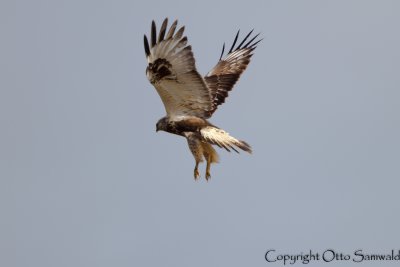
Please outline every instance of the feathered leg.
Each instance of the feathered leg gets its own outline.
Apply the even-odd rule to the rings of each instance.
[[[210,171],[211,163],[211,155],[210,155],[205,151],[203,152],[204,158],[205,158],[207,163],[206,168],[206,172],[205,179],[208,181],[211,177]]]
[[[211,157],[212,156],[208,155],[207,160],[206,175],[206,180],[208,181],[211,177],[210,171],[211,163]]]
[[[194,178],[196,181],[199,176],[199,174],[198,167],[199,163],[203,161],[203,148],[199,139],[194,133],[184,133],[187,139],[189,148],[191,151],[194,157],[196,162],[194,170]]]
[[[219,159],[218,155],[214,148],[209,144],[204,142],[201,143],[202,146],[204,158],[206,159],[207,163],[206,169],[206,173],[205,177],[207,181],[211,178],[210,170],[211,164],[212,163],[217,163]]]

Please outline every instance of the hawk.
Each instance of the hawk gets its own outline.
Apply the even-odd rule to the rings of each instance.
[[[225,102],[225,99],[249,63],[257,44],[262,40],[257,40],[258,35],[252,36],[253,30],[248,33],[239,45],[235,46],[239,36],[239,30],[230,49],[224,57],[225,43],[223,46],[220,58],[216,66],[203,77],[196,70],[195,61],[192,50],[184,33],[184,26],[177,30],[177,20],[173,22],[167,32],[168,18],[163,21],[158,35],[154,20],[152,20],[150,42],[144,34],[144,47],[148,65],[146,69],[147,78],[157,91],[165,107],[167,115],[159,120],[156,125],[156,131],[163,131],[185,137],[188,143],[189,148],[195,160],[194,176],[195,180],[199,177],[198,164],[205,159],[207,163],[205,177],[207,181],[211,177],[210,170],[211,163],[218,163],[219,157],[212,145],[215,145],[228,151],[233,150],[239,153],[238,148],[251,154],[252,150],[249,144],[244,141],[236,139],[223,130],[207,121],[221,104]]]

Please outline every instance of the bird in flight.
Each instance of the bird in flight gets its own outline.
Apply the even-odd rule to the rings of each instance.
[[[249,63],[257,44],[262,40],[256,38],[259,34],[252,36],[253,30],[249,32],[241,42],[236,46],[239,35],[239,30],[228,53],[224,55],[225,45],[224,43],[220,58],[217,64],[203,78],[196,69],[195,62],[192,50],[184,33],[184,26],[176,30],[178,21],[174,21],[167,31],[168,19],[165,18],[157,35],[156,24],[152,20],[150,40],[144,34],[144,47],[148,65],[146,69],[147,78],[157,91],[165,107],[167,115],[159,120],[156,125],[156,131],[162,131],[186,137],[189,148],[195,159],[194,176],[195,180],[199,177],[198,164],[205,159],[207,164],[205,177],[208,181],[211,176],[210,171],[211,163],[218,163],[219,157],[212,145],[215,145],[228,151],[233,150],[239,153],[238,148],[251,154],[252,150],[249,144],[244,141],[236,139],[220,128],[207,121],[221,104],[225,102],[225,99]]]

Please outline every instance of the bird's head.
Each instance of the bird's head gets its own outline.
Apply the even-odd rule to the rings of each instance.
[[[156,127],[156,132],[161,131],[159,130],[165,131],[165,130],[167,126],[167,119],[168,118],[164,117],[162,118],[157,122]]]

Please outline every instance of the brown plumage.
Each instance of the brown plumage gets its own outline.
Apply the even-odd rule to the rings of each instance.
[[[224,103],[229,91],[231,91],[234,85],[238,80],[240,76],[249,64],[252,53],[256,46],[261,40],[253,42],[260,34],[255,35],[252,39],[245,44],[244,43],[253,32],[253,30],[251,30],[239,45],[234,50],[234,48],[239,36],[239,31],[238,31],[230,50],[225,58],[223,60],[222,57],[224,52],[225,44],[224,44],[219,62],[217,64],[204,78],[207,85],[210,91],[213,102],[211,113],[215,112],[215,111],[220,104]]]
[[[256,45],[262,40],[257,40],[258,34],[249,39],[253,30],[236,46],[239,36],[239,30],[236,35],[233,44],[224,58],[225,43],[219,61],[215,67],[203,78],[197,71],[191,46],[187,44],[187,37],[183,36],[184,26],[175,33],[177,22],[175,20],[167,32],[168,19],[165,19],[162,24],[158,36],[155,21],[151,25],[150,43],[144,35],[144,44],[145,52],[148,63],[146,74],[149,80],[157,90],[164,105],[167,115],[159,120],[156,125],[157,129],[185,137],[196,162],[194,173],[195,180],[199,177],[198,166],[203,159],[207,160],[206,179],[210,179],[210,164],[218,162],[218,155],[212,145],[216,145],[229,151],[233,150],[238,152],[238,148],[251,154],[251,147],[245,142],[232,137],[225,131],[211,124],[207,119],[211,117],[219,105],[223,103],[237,81],[249,63]]]

